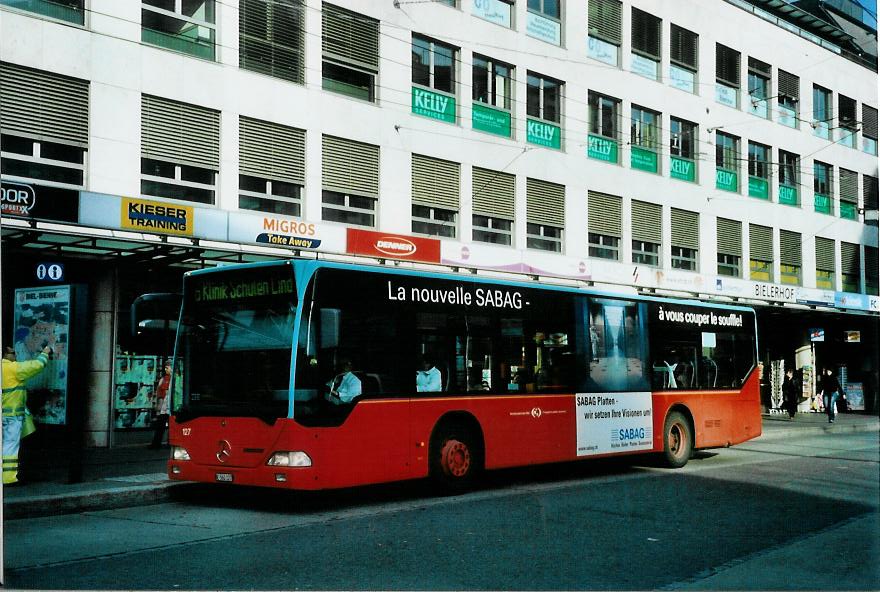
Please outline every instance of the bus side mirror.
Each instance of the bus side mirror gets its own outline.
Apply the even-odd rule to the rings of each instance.
[[[320,321],[321,325],[320,342],[321,349],[334,348],[339,346],[341,318],[341,310],[337,309],[320,309]]]
[[[182,295],[175,293],[149,293],[142,295],[135,299],[131,306],[131,330],[133,338],[146,333],[164,331],[176,331],[182,302]]]

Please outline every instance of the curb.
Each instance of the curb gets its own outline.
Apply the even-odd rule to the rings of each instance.
[[[143,505],[152,505],[170,500],[172,491],[188,484],[168,481],[131,486],[47,495],[31,496],[13,500],[5,499],[3,506],[3,515],[5,520],[49,516],[88,511],[114,509]]]
[[[761,435],[755,441],[762,441],[777,440],[796,437],[800,437],[806,435],[814,435],[848,433],[853,433],[876,432],[880,431],[880,420],[866,424],[844,425],[837,424],[833,425],[819,425],[806,427],[802,426],[788,428],[788,427],[776,429],[763,430]]]

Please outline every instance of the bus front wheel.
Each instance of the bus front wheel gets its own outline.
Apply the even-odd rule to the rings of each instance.
[[[670,468],[679,468],[685,466],[692,454],[694,446],[694,437],[690,422],[684,414],[678,411],[673,411],[667,417],[664,426],[664,461]]]
[[[432,440],[431,453],[431,475],[445,493],[457,493],[470,489],[482,467],[482,453],[478,440],[471,431],[463,427],[454,425],[441,428]]]

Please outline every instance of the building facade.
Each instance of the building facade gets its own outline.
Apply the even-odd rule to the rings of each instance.
[[[74,426],[89,447],[132,442],[132,431],[148,427],[156,374],[169,345],[135,336],[128,310],[141,293],[179,290],[182,272],[202,266],[296,256],[371,255],[379,265],[426,261],[476,273],[516,272],[550,280],[753,305],[758,312],[766,407],[777,407],[783,368],[795,366],[804,385],[803,410],[809,411],[817,367],[833,367],[848,384],[857,408],[877,412],[878,201],[876,33],[847,2],[707,0],[456,0],[375,2],[300,0],[0,0],[0,150],[3,191],[3,341],[17,341],[42,317],[62,331],[72,310],[66,286],[84,286],[88,296],[78,312],[91,327],[66,347],[88,370],[83,385],[49,384],[38,417],[48,424]]]

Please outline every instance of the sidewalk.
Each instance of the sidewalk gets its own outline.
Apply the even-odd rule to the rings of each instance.
[[[54,474],[44,475],[42,480],[27,482],[3,489],[3,519],[8,520],[20,518],[152,504],[167,501],[175,488],[186,487],[186,483],[168,481],[165,472],[169,449],[150,450],[141,445],[106,449],[86,449],[83,460],[83,481],[75,484],[67,483],[65,467],[60,467]],[[763,415],[763,432],[758,441],[764,441],[806,436],[812,434],[880,431],[880,417],[856,413],[839,414],[835,424],[829,425],[823,413],[799,413],[793,421],[789,420],[787,414],[774,414]]]

